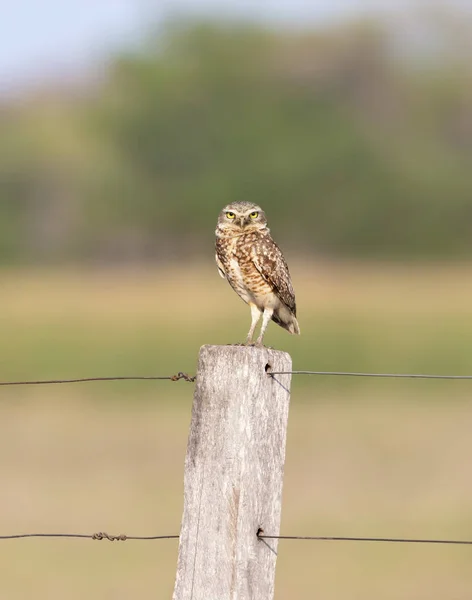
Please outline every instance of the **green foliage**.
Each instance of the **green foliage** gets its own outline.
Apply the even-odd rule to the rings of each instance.
[[[465,100],[467,65],[458,67],[444,59],[433,72],[394,57],[389,32],[370,24],[309,32],[266,31],[251,25],[181,24],[149,36],[139,51],[118,56],[111,62],[105,80],[86,98],[63,100],[59,111],[52,101],[34,101],[16,111],[16,125],[10,128],[11,143],[0,141],[0,176],[3,182],[0,200],[0,259],[115,258],[165,258],[209,250],[216,213],[229,201],[251,198],[264,207],[278,236],[301,251],[321,254],[397,258],[465,256],[469,254],[472,181],[468,172],[472,145],[472,108]]]

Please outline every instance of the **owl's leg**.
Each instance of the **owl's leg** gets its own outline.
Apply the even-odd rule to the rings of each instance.
[[[261,346],[263,345],[262,340],[269,322],[271,319],[274,311],[273,308],[266,308],[264,311],[263,315],[263,319],[261,327],[260,335],[257,339],[256,344],[257,346]]]
[[[250,303],[249,305],[251,309],[251,318],[252,320],[249,332],[248,333],[246,341],[246,344],[251,344],[255,329],[262,313],[260,311],[255,304]]]

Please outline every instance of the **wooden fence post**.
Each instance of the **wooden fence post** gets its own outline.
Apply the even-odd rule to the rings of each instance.
[[[237,346],[203,346],[200,351],[189,438],[185,464],[183,517],[180,535],[177,572],[173,600],[269,600],[273,599],[278,540],[258,540],[257,531],[261,527],[267,535],[279,535],[282,489],[291,375],[268,376],[266,371],[291,371],[292,361],[287,353],[264,348]]]

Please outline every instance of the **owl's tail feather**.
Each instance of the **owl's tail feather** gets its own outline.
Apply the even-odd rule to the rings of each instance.
[[[272,316],[272,320],[280,326],[288,331],[292,335],[300,335],[300,328],[297,320],[295,316],[287,309],[286,310],[274,312]]]
[[[300,328],[297,319],[294,317],[292,317],[292,322],[291,327],[289,330],[290,333],[296,335],[300,335]]]

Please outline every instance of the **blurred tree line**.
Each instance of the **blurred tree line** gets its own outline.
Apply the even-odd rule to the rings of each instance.
[[[2,263],[74,260],[156,260],[212,252],[213,231],[219,209],[232,200],[253,200],[264,207],[280,242],[296,250],[319,255],[385,258],[469,256],[471,248],[472,200],[472,97],[470,53],[450,53],[451,46],[431,43],[423,53],[404,48],[400,39],[378,23],[359,23],[311,31],[267,30],[250,24],[176,23],[147,37],[138,50],[122,53],[108,62],[99,80],[68,91],[51,88],[1,102],[0,115],[0,259]]]

